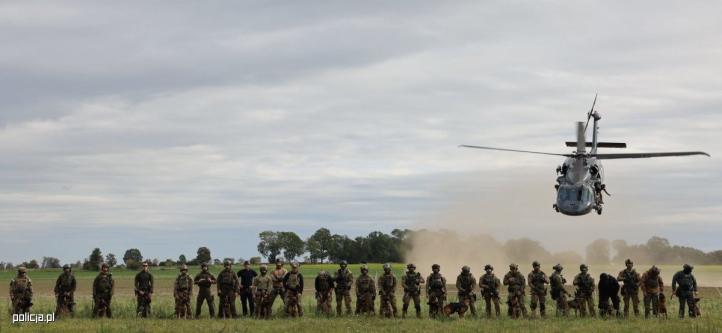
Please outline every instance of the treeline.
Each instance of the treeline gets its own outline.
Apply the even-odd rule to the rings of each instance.
[[[467,251],[474,256],[493,257],[505,261],[521,263],[536,260],[544,262],[604,264],[621,263],[628,257],[640,264],[722,264],[722,250],[707,252],[691,247],[672,245],[668,239],[653,236],[645,244],[631,244],[623,240],[597,239],[585,247],[585,257],[575,251],[549,252],[540,242],[526,238],[512,239],[501,242],[488,235],[461,236],[451,231],[440,231],[395,229],[388,234],[378,231],[352,238],[346,235],[334,234],[327,228],[320,228],[304,240],[294,232],[284,231],[264,231],[260,233],[257,249],[261,256],[245,257],[253,264],[260,264],[263,256],[270,263],[281,257],[287,261],[300,260],[311,263],[347,261],[351,263],[372,262],[378,263],[417,260],[421,257],[437,256],[442,251],[454,257],[463,257]],[[209,247],[199,247],[195,256],[189,259],[183,253],[176,259],[169,258],[164,260],[144,258],[140,250],[136,248],[126,250],[120,263],[113,252],[104,256],[99,248],[93,249],[88,257],[69,264],[76,269],[98,270],[104,262],[112,267],[138,269],[144,261],[153,266],[197,265],[201,263],[220,264],[224,261],[243,262],[244,258],[212,258]],[[60,259],[53,257],[44,257],[39,261],[35,259],[16,264],[0,261],[0,269],[12,269],[20,265],[31,269],[46,268],[61,268]]]
[[[257,247],[259,253],[270,262],[273,262],[282,255],[285,260],[293,260],[306,254],[304,261],[313,263],[324,262],[337,262],[345,259],[349,263],[372,262],[403,262],[403,254],[408,248],[408,238],[413,231],[405,229],[395,229],[389,234],[378,231],[371,232],[367,235],[351,238],[346,235],[332,234],[328,228],[320,228],[304,241],[295,232],[273,231],[264,231],[259,234],[260,241]]]

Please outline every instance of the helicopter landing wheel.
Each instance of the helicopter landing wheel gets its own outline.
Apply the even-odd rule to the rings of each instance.
[[[601,215],[602,213],[602,206],[598,206],[596,209],[598,215]]]

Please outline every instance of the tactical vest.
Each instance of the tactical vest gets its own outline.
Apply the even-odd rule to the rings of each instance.
[[[60,280],[60,287],[64,290],[70,290],[72,286],[73,276],[69,274],[62,274]]]
[[[682,273],[677,280],[678,286],[678,290],[683,291],[693,291],[694,284],[693,283],[693,278],[691,274],[688,274]]]
[[[359,288],[360,293],[361,292],[367,292],[371,290],[372,281],[370,277],[361,275],[358,280]]]
[[[103,274],[99,275],[97,287],[97,291],[103,293],[110,292],[112,288],[112,284],[110,275],[106,274]]]
[[[394,284],[394,276],[390,274],[385,274],[381,276],[382,281],[382,285],[384,288],[384,290],[391,290],[395,287]]]
[[[484,285],[488,288],[494,289],[498,286],[496,286],[495,276],[492,274],[486,274],[482,277],[482,281]]]
[[[233,277],[236,275],[231,271],[225,271],[225,270],[219,274],[219,284],[224,287],[228,288],[232,288],[235,286]]]
[[[542,289],[544,288],[545,280],[545,274],[541,271],[537,273],[533,272],[529,275],[531,275],[531,281],[530,281],[533,287],[537,289]]]
[[[25,292],[28,287],[29,278],[25,277],[18,277],[16,278],[15,279],[14,288],[14,292],[19,293]]]
[[[580,275],[579,282],[579,287],[580,289],[585,291],[592,290],[593,288],[593,283],[592,279],[590,275],[586,274],[587,275]]]
[[[444,284],[441,274],[432,274],[430,277],[429,288],[432,289],[442,289],[445,287]]]
[[[261,275],[254,280],[254,283],[256,287],[256,290],[265,290],[263,291],[270,289],[273,284],[273,281],[272,281],[270,276],[266,275]]]
[[[347,287],[348,285],[349,276],[350,272],[346,269],[339,269],[337,272],[337,279],[336,283],[337,287],[338,288],[342,289]]]
[[[554,273],[551,278],[550,280],[550,284],[553,289],[561,289],[566,281],[562,275],[560,274]]]
[[[196,277],[196,279],[201,280],[205,280],[198,283],[199,287],[205,289],[209,288],[211,285],[211,274],[208,272],[200,272]]]
[[[625,270],[623,271],[623,275],[624,281],[623,279],[625,289],[634,289],[638,288],[638,285],[636,279],[636,273],[634,270],[628,271],[630,270]]]
[[[658,276],[654,275],[656,276],[647,276],[647,278],[645,282],[645,286],[650,289],[656,288],[659,287],[659,281]]]
[[[284,268],[279,270],[273,270],[272,275],[276,278],[274,279],[273,280],[273,284],[274,288],[282,288],[283,286],[283,279],[287,272]]]
[[[325,277],[319,277],[318,282],[318,290],[321,291],[325,291],[329,290],[330,286],[328,279],[330,278],[323,276]]]
[[[470,289],[472,285],[473,279],[472,279],[470,274],[461,274],[460,277],[460,285],[465,289]]]
[[[289,288],[295,290],[297,289],[300,284],[299,281],[298,274],[291,273],[289,276],[287,283]]]
[[[409,291],[413,292],[419,290],[419,287],[420,273],[416,272],[412,273],[411,274],[407,272],[407,273],[403,282],[404,282],[404,288]]]
[[[189,284],[192,283],[190,277],[191,276],[186,275],[184,276],[182,275],[177,278],[178,291],[179,290],[188,290],[189,288]]]

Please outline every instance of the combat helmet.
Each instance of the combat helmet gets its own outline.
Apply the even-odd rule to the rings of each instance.
[[[633,264],[633,261],[629,258],[628,257],[625,261],[625,265],[632,264]]]
[[[339,264],[342,268],[345,268],[348,264],[346,260],[342,260]]]
[[[360,270],[363,274],[363,272],[368,272],[368,266],[366,264],[362,264],[364,265],[361,265]]]
[[[231,261],[230,260],[226,260],[225,262],[224,260],[224,267],[231,267],[232,265]]]
[[[484,268],[485,271],[490,270],[494,271],[492,270],[494,269],[492,265],[488,264],[486,264]]]
[[[560,264],[555,264],[557,265],[553,266],[553,269],[556,271],[561,271],[563,270],[563,266]]]
[[[532,266],[535,267],[540,267],[540,263],[539,262],[535,260],[534,262],[533,260]]]
[[[392,268],[390,263],[385,263],[383,266],[384,271],[390,271],[391,269]]]
[[[406,265],[407,269],[415,269],[416,267],[413,263],[409,263]]]
[[[688,274],[693,270],[693,266],[688,264],[684,264],[683,267],[683,271]]]
[[[440,265],[438,264],[433,264],[432,266],[432,270],[440,270]]]
[[[266,264],[262,264],[259,268],[260,271],[264,273],[267,272],[268,267],[267,266]]]
[[[25,266],[21,266],[17,268],[18,273],[27,273],[27,268]]]
[[[513,263],[509,265],[510,270],[516,270],[518,269],[518,265],[514,263]]]
[[[465,265],[465,266],[462,267],[462,272],[465,273],[469,273],[470,271],[470,267]]]
[[[184,264],[180,266],[180,270],[181,272],[186,271],[187,273],[188,269],[188,268],[186,264]]]
[[[104,268],[109,268],[109,265],[106,263],[102,263],[101,265],[101,269]]]
[[[297,268],[299,267],[299,263],[298,262],[294,262],[291,264],[291,268]]]
[[[64,270],[69,269],[71,269],[71,266],[67,264],[63,265],[62,269]]]
[[[584,271],[588,270],[588,266],[585,264],[581,264],[579,268],[580,268],[580,271]]]

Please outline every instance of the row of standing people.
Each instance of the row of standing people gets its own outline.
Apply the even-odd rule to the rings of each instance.
[[[210,316],[215,316],[214,297],[211,288],[216,285],[219,301],[218,312],[220,318],[234,318],[238,316],[235,304],[236,296],[240,296],[244,315],[253,315],[259,318],[270,318],[275,298],[282,298],[286,315],[303,316],[303,309],[300,305],[304,287],[297,263],[292,264],[291,271],[286,271],[278,260],[272,273],[263,264],[258,275],[246,261],[243,269],[235,273],[230,262],[224,263],[224,270],[216,277],[208,271],[208,266],[203,264],[200,272],[193,279],[187,274],[188,268],[183,264],[174,284],[176,315],[181,318],[191,318],[191,300],[194,285],[198,286],[195,317],[199,317],[203,305],[207,303]],[[500,280],[495,276],[491,264],[484,267],[485,272],[477,282],[468,266],[464,266],[456,281],[458,301],[464,304],[476,315],[476,299],[475,290],[478,286],[485,303],[487,316],[491,317],[493,307],[496,317],[500,316],[500,290],[502,285],[507,286],[507,314],[511,317],[526,317],[527,313],[525,302],[526,288],[529,287],[531,316],[535,318],[537,307],[541,316],[546,314],[547,284],[551,290],[551,298],[556,301],[556,315],[567,315],[570,305],[576,307],[582,316],[595,316],[594,303],[595,282],[584,263],[572,282],[576,290],[574,296],[567,291],[562,265],[555,265],[553,274],[548,278],[536,260],[526,279],[515,264],[511,264],[509,272]],[[356,314],[374,314],[376,295],[380,298],[380,312],[382,316],[398,317],[395,294],[398,284],[389,264],[384,265],[384,272],[376,283],[365,265],[361,267],[361,275],[355,280],[344,260],[333,276],[324,271],[320,271],[314,282],[317,313],[330,315],[332,296],[336,297],[336,315],[342,315],[345,304],[346,314],[351,314],[351,289],[356,289]],[[614,314],[620,315],[620,291],[624,301],[624,316],[628,315],[631,306],[635,315],[639,315],[639,290],[642,290],[646,317],[658,314],[664,285],[658,268],[654,266],[641,275],[634,270],[632,261],[628,259],[624,270],[620,271],[616,279],[611,275],[601,273],[598,288],[600,314],[604,316]],[[423,283],[431,317],[438,316],[447,299],[446,280],[441,273],[439,264],[432,265],[432,273],[424,280],[413,264],[407,264],[407,271],[400,277],[403,294],[402,318],[406,316],[410,305],[413,301],[417,317],[421,314],[420,297]],[[108,266],[104,264],[93,284],[93,316],[112,317],[111,304],[114,288],[114,282]],[[685,264],[682,270],[675,274],[672,283],[673,294],[680,300],[679,316],[683,318],[687,304],[691,318],[695,316],[693,309],[697,290],[696,280],[692,274],[692,266]],[[77,282],[67,264],[55,284],[57,304],[56,311],[60,316],[74,312],[74,294]],[[19,267],[17,276],[11,281],[10,293],[14,313],[29,312],[32,302],[32,285],[24,267]],[[148,264],[144,263],[134,282],[138,316],[145,317],[149,315],[154,286],[153,276],[148,270]]]

